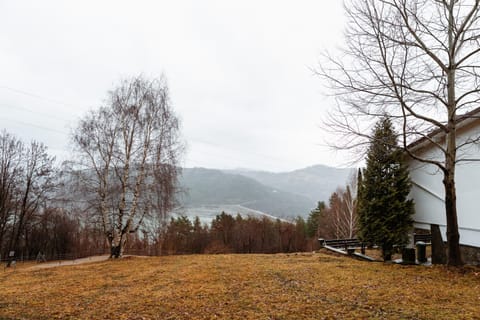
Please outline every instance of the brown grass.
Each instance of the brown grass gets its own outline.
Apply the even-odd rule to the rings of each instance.
[[[363,262],[321,253],[311,254],[246,255],[210,255],[176,256],[144,259],[134,258],[90,264],[35,270],[25,268],[3,271],[0,275],[0,319],[367,319],[475,319],[480,317],[480,274],[477,269],[463,270],[450,270],[443,267],[425,267],[392,265]]]

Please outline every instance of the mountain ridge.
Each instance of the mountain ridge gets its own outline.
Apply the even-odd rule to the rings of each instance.
[[[291,171],[281,172],[274,172],[250,170],[225,170],[228,172],[243,175],[256,180],[263,184],[288,192],[305,196],[314,201],[328,201],[331,194],[337,187],[345,185],[350,175],[355,172],[353,168],[337,168],[319,164]]]
[[[330,195],[337,187],[345,184],[352,169],[343,169],[330,167],[322,165],[316,165],[287,172],[273,172],[244,169],[226,170],[196,167],[197,168],[184,168],[179,182],[186,192],[180,200],[183,206],[189,208],[189,212],[193,212],[196,206],[200,212],[202,206],[216,206],[220,208],[225,205],[237,205],[266,213],[282,218],[291,218],[299,215],[306,216],[316,205],[318,201],[327,201]]]
[[[213,205],[238,205],[271,214],[282,218],[300,215],[304,215],[314,208],[315,203],[308,198],[280,190],[270,186],[267,186],[251,178],[238,174],[226,173],[220,170],[201,168],[184,168],[179,182],[186,192],[184,197],[180,201],[185,207],[195,207]]]

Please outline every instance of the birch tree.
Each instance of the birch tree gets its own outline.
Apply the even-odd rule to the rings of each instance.
[[[170,104],[168,89],[164,78],[149,80],[141,77],[122,81],[117,88],[109,92],[106,105],[89,113],[81,120],[72,137],[78,158],[78,168],[82,179],[88,187],[95,207],[96,216],[100,222],[111,249],[111,257],[117,258],[122,256],[129,233],[134,233],[143,225],[148,224],[149,219],[157,218],[170,210],[174,204],[174,199],[178,170],[177,163],[183,147],[179,137],[179,122]]]
[[[480,96],[480,82],[478,61],[480,53],[480,37],[479,0],[349,0],[344,3],[347,17],[346,43],[342,54],[334,57],[326,55],[326,59],[317,70],[318,75],[328,80],[329,87],[334,89],[338,104],[327,122],[331,130],[344,135],[335,146],[342,149],[363,148],[373,138],[368,134],[378,118],[388,113],[397,127],[402,129],[402,148],[413,159],[436,166],[442,172],[445,195],[445,210],[447,225],[448,265],[462,265],[460,252],[456,202],[455,167],[460,162],[472,159],[461,159],[459,150],[468,144],[478,142],[480,137],[473,137],[464,143],[458,144],[456,138],[458,121],[470,116],[473,109],[477,106]],[[428,158],[408,147],[411,142],[421,139],[432,146],[441,157],[437,159]],[[444,135],[444,141],[439,142],[438,135]]]
[[[356,235],[357,229],[357,223],[356,194],[356,185],[355,178],[352,178],[351,182],[347,184],[346,188],[340,187],[330,196],[328,212],[331,216],[332,227],[335,233],[335,237],[338,239],[345,238],[352,238]]]

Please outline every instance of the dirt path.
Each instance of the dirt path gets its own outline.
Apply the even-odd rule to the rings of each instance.
[[[93,256],[85,258],[78,259],[72,260],[64,260],[52,262],[42,263],[28,268],[27,270],[32,270],[49,268],[62,266],[75,265],[89,263],[99,262],[103,261],[108,260],[109,256],[110,255],[103,255],[99,256]]]

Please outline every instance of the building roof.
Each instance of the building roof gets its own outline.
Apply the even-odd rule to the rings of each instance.
[[[464,114],[457,116],[456,121],[457,128],[462,128],[473,123],[473,122],[480,121],[480,106]],[[445,131],[440,128],[435,128],[437,129],[432,130],[429,134],[414,141],[407,146],[408,149],[412,149],[418,147],[420,147],[423,143],[427,142],[432,138],[438,135],[444,136]]]

